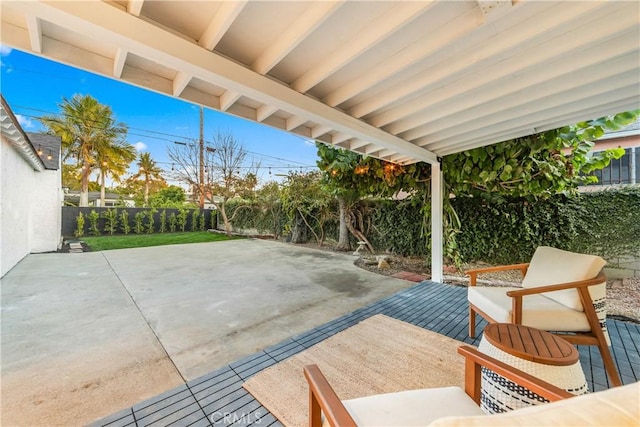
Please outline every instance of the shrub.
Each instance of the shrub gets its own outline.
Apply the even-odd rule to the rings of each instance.
[[[199,211],[195,209],[191,211],[191,231],[194,232],[198,230],[199,215]]]
[[[177,217],[175,213],[171,213],[171,214],[168,221],[169,222],[169,226],[170,232],[175,232],[177,228]]]
[[[199,217],[198,226],[198,230],[201,231],[205,231],[206,216],[204,211],[201,211]]]
[[[117,209],[109,209],[103,212],[102,211],[102,216],[105,220],[105,232],[107,232],[112,236],[117,229],[118,225],[118,216]]]
[[[149,235],[150,234],[154,232],[155,216],[156,212],[157,214],[157,210],[154,208],[150,209],[152,210],[147,211],[148,221],[146,231]]]
[[[98,225],[98,221],[100,217],[99,213],[92,209],[90,213],[87,216],[89,220],[90,228],[90,233],[94,236],[100,236],[100,231]]]
[[[160,215],[160,233],[165,233],[166,231],[167,219],[166,210],[163,210]]]
[[[120,227],[122,232],[126,235],[128,235],[131,230],[131,228],[129,222],[129,213],[127,210],[123,210],[120,215]]]
[[[82,212],[79,212],[78,216],[76,218],[76,229],[74,233],[75,237],[81,237],[85,234],[84,233],[85,218]]]
[[[181,207],[177,216],[177,222],[179,227],[182,232],[185,232],[186,230],[188,215],[188,210],[186,209]]]
[[[139,211],[135,214],[134,219],[134,232],[137,234],[142,234],[144,231],[144,219],[146,215],[146,211]]]

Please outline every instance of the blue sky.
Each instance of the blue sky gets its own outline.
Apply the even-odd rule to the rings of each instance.
[[[171,167],[167,154],[167,146],[176,141],[198,140],[199,134],[199,107],[193,104],[93,74],[13,49],[1,45],[0,54],[2,63],[0,86],[2,93],[26,131],[35,132],[44,130],[36,117],[59,112],[59,105],[64,98],[70,98],[75,94],[89,94],[102,103],[111,106],[117,121],[126,123],[129,127],[128,141],[140,151],[148,151],[161,167],[167,169]],[[215,130],[231,132],[249,152],[248,161],[259,161],[262,167],[259,174],[262,182],[275,178],[274,174],[286,174],[290,167],[314,166],[317,159],[315,146],[303,138],[263,125],[205,108],[204,119],[204,141],[211,141]]]

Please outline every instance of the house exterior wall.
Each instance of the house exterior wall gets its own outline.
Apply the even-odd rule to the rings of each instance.
[[[16,150],[12,145],[3,140],[0,144],[0,277],[4,276],[11,268],[29,253],[52,251],[57,249],[60,239],[61,213],[61,192],[60,188],[61,176],[59,170],[35,171]]]

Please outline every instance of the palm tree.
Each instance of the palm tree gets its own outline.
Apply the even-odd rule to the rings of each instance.
[[[96,158],[98,166],[100,184],[101,188],[101,206],[105,206],[105,179],[108,174],[115,182],[120,182],[122,175],[126,173],[130,164],[136,157],[135,147],[120,139],[109,144],[105,144],[99,147]]]
[[[63,161],[73,157],[81,171],[81,183],[80,206],[88,206],[88,197],[89,179],[92,169],[97,166],[97,155],[102,147],[110,145],[115,141],[123,139],[127,132],[127,128],[125,124],[115,122],[111,108],[101,104],[94,98],[89,95],[84,96],[76,94],[70,100],[65,98],[59,106],[61,110],[61,114],[57,116],[45,116],[39,120],[54,134],[61,137],[63,150]]]
[[[138,160],[137,165],[139,169],[137,173],[133,175],[130,179],[135,180],[142,178],[144,181],[145,186],[144,197],[144,206],[148,207],[149,191],[151,186],[154,181],[163,181],[164,179],[162,176],[163,170],[157,166],[156,162],[151,158],[150,153],[141,153]]]

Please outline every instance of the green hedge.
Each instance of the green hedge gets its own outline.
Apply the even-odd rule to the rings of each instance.
[[[226,210],[228,218],[235,216],[232,223],[234,229],[239,230],[256,229],[258,232],[273,235],[278,239],[282,235],[286,222],[286,218],[283,212],[280,202],[269,204],[258,202],[234,201],[229,201],[226,206]]]
[[[573,251],[601,255],[611,263],[619,256],[640,257],[640,188],[627,187],[622,189],[581,194],[570,197],[561,195],[545,200],[530,203],[524,199],[511,199],[499,202],[491,202],[476,198],[458,198],[452,202],[461,222],[461,229],[457,237],[458,247],[463,261],[482,261],[493,264],[508,264],[528,261],[538,246],[547,245]],[[425,224],[420,205],[409,201],[361,201],[359,208],[364,214],[368,237],[379,252],[388,252],[406,256],[429,256],[427,237],[429,231],[429,220]],[[245,206],[238,214],[232,225],[237,229],[247,229],[251,228],[280,237],[287,228],[287,219],[279,205],[269,206],[258,203],[251,204],[234,202],[228,205],[229,215],[240,206]],[[338,225],[337,220],[330,220],[324,226],[326,239],[337,239]]]
[[[458,236],[459,248],[464,261],[483,261],[496,264],[524,262],[530,259],[537,246],[546,245],[578,252],[597,254],[611,261],[620,256],[640,257],[640,188],[624,188],[623,189],[580,194],[573,197],[559,196],[531,203],[521,199],[514,199],[499,203],[490,204],[482,200],[469,198],[454,200],[454,206],[462,222],[461,232]]]

